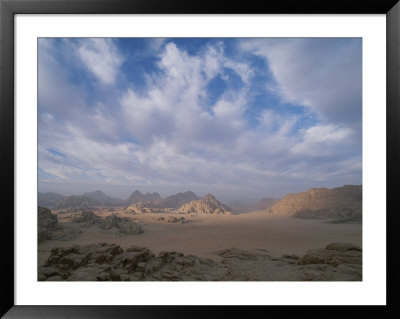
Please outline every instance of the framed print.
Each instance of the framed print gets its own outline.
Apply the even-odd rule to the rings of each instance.
[[[393,243],[397,242],[395,204],[399,91],[399,4],[395,1],[351,1],[344,7],[332,1],[317,4],[308,1],[224,6],[220,3],[168,1],[34,1],[29,3],[18,1],[1,1],[1,107],[2,179],[6,185],[2,237],[4,244],[2,313],[7,317],[133,317],[217,315],[258,310],[264,312],[306,313],[310,306],[328,307],[335,315],[364,310],[388,317],[398,311],[394,294]]]

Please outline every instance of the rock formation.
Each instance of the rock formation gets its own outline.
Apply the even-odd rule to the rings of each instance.
[[[158,221],[169,223],[181,223],[181,224],[189,222],[183,217],[179,217],[179,218],[173,216],[169,216],[166,218],[162,216],[155,219]]]
[[[362,213],[362,186],[344,185],[346,186],[331,189],[325,188],[312,188],[305,192],[287,195],[281,200],[268,209],[266,213],[292,215],[298,218],[327,218],[345,222],[354,222],[361,221]]]
[[[140,225],[136,223],[134,223],[131,219],[127,218],[121,218],[117,216],[114,214],[108,216],[100,221],[99,222],[99,227],[105,230],[109,230],[113,228],[114,228],[118,229],[119,233],[125,234],[128,235],[139,235],[143,233],[143,231]]]
[[[169,196],[165,198],[157,200],[153,203],[153,207],[155,208],[159,208],[163,209],[168,208],[178,209],[179,208],[183,205],[191,201],[200,199],[193,193],[194,192],[189,191],[182,193],[178,193],[174,195]]]
[[[205,197],[199,200],[192,201],[188,203],[183,205],[179,208],[178,213],[185,214],[197,213],[198,214],[226,214],[231,215],[232,213],[230,208],[222,204],[211,194],[207,194]]]
[[[129,197],[127,200],[128,205],[132,204],[133,203],[145,202],[150,201],[148,202],[153,202],[162,198],[161,197],[158,193],[152,193],[142,194],[139,190],[135,190]]]
[[[82,226],[87,227],[92,225],[101,223],[102,219],[100,216],[98,216],[92,212],[88,211],[82,211],[84,212],[77,213],[73,215],[73,217],[72,222],[80,224]]]
[[[57,215],[53,214],[52,214],[50,210],[44,207],[38,207],[38,241],[39,243],[43,241],[51,238],[51,233],[52,231],[56,231],[60,229],[58,222]]]
[[[164,210],[156,208],[155,209],[152,202],[147,201],[145,202],[140,202],[131,204],[130,206],[126,208],[126,212],[130,214],[140,214],[159,213],[164,213]]]
[[[158,281],[309,281],[362,281],[361,248],[351,244],[339,243],[330,244],[324,249],[317,249],[311,250],[304,256],[300,258],[294,255],[285,255],[280,258],[272,258],[267,251],[261,249],[245,250],[235,248],[225,249],[214,253],[222,258],[220,262],[191,255],[186,255],[176,252],[160,252],[157,256],[146,247],[132,246],[124,251],[120,246],[114,244],[101,243],[80,246],[76,245],[69,247],[53,248],[44,266],[38,267],[38,280],[43,281]]]
[[[45,240],[70,240],[75,239],[77,235],[81,233],[79,230],[68,229],[64,229],[59,225],[57,215],[51,213],[51,211],[47,208],[42,207],[38,207],[38,244]]]

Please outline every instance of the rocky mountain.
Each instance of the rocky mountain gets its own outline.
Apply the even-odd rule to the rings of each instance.
[[[107,195],[100,191],[95,191],[93,192],[88,192],[83,194],[82,196],[98,201],[102,206],[120,206],[125,204],[125,201],[121,199],[114,198]]]
[[[65,198],[66,197],[62,195],[57,193],[51,192],[42,193],[44,192],[38,192],[38,206],[53,208],[55,207],[57,203]]]
[[[129,205],[134,203],[145,202],[150,201],[148,202],[153,202],[162,198],[161,197],[158,193],[152,193],[142,194],[139,190],[135,190],[129,197],[127,200],[127,202]]]
[[[362,185],[346,185],[344,186],[331,189],[325,188],[313,188],[304,192],[286,195],[283,199],[273,205],[271,208],[267,209],[267,213],[292,215],[298,218],[326,218],[344,222],[356,222],[361,221],[362,215]]]
[[[205,197],[199,200],[195,200],[183,205],[179,208],[178,213],[185,214],[195,213],[200,214],[227,214],[231,215],[232,213],[230,208],[222,204],[211,194],[207,194]]]
[[[69,209],[67,208],[85,209],[101,206],[101,203],[95,199],[90,198],[85,196],[79,196],[73,195],[67,197],[60,201],[56,204],[55,209]]]
[[[189,191],[182,193],[178,193],[174,195],[169,196],[165,198],[157,200],[153,203],[153,207],[156,208],[172,208],[177,209],[181,207],[183,205],[191,201],[200,199],[193,193],[194,192]]]

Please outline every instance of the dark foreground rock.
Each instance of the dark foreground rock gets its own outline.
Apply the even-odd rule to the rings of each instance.
[[[169,216],[166,218],[161,216],[156,219],[156,221],[159,221],[169,223],[181,223],[181,224],[189,222],[184,217],[180,217],[178,218],[173,216]]]
[[[131,219],[118,217],[116,214],[112,214],[104,218],[104,219],[90,211],[85,211],[75,214],[74,218],[71,222],[82,227],[89,227],[95,225],[104,230],[117,230],[119,233],[127,235],[139,235],[143,233],[143,230],[140,225],[132,221]]]
[[[61,240],[63,241],[75,239],[81,232],[80,230],[72,229],[64,229],[58,222],[57,215],[51,213],[50,209],[43,207],[38,207],[38,244],[46,240]]]
[[[214,252],[222,260],[218,262],[212,259],[203,258],[193,255],[187,255],[177,252],[162,252],[157,255],[145,247],[133,246],[125,250],[115,244],[100,243],[96,244],[58,248],[52,249],[51,253],[44,266],[38,268],[38,280],[47,281],[65,280],[70,281],[358,281],[362,280],[361,248],[351,244],[336,243],[330,244],[324,249],[313,249],[301,258],[295,255],[284,255],[280,258],[272,258],[267,251],[261,249],[245,250],[234,248]]]
[[[38,242],[42,242],[43,241],[51,238],[51,232],[59,229],[58,220],[56,215],[52,214],[50,210],[44,207],[38,207]]]
[[[131,219],[127,218],[121,218],[117,216],[114,214],[107,216],[103,221],[102,219],[99,223],[99,227],[105,230],[109,230],[113,228],[114,228],[118,229],[119,233],[129,235],[139,235],[143,233],[143,231],[140,225],[132,221]]]

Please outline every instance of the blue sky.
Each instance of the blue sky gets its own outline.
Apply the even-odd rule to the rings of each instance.
[[[362,40],[357,38],[138,38],[40,38],[38,42],[38,118],[39,190],[58,192],[67,195],[100,189],[113,196],[125,198],[134,190],[156,191],[165,196],[181,191],[191,190],[201,195],[209,192],[226,201],[237,199],[259,199],[263,197],[280,197],[290,192],[302,191],[312,187],[330,187],[362,183]]]

